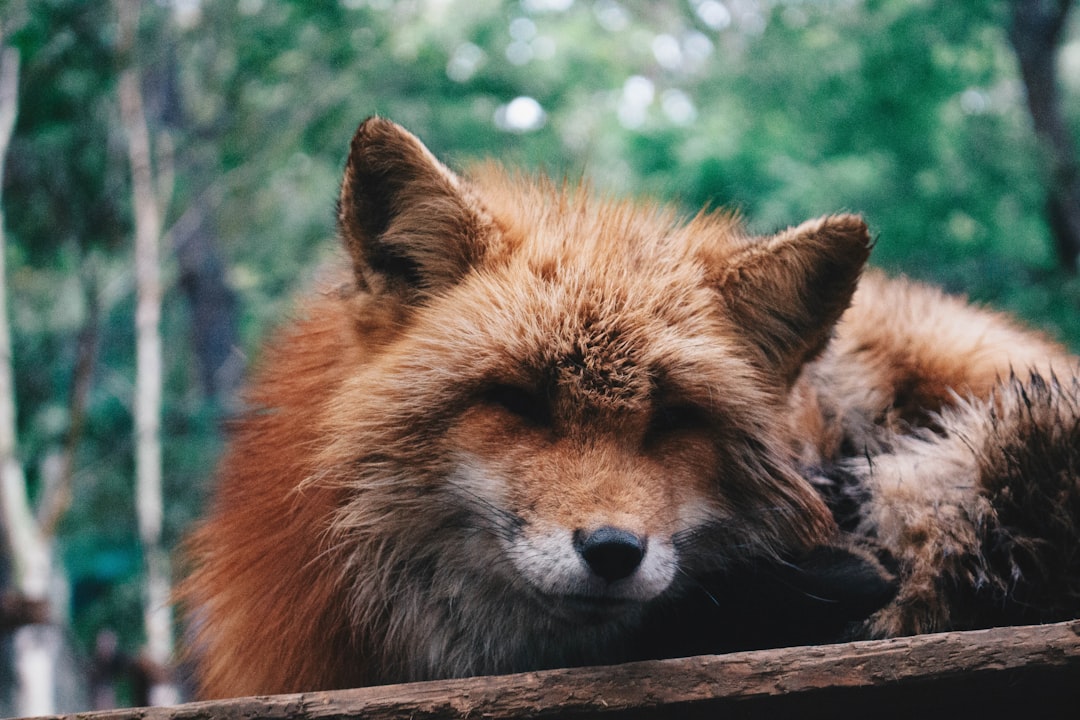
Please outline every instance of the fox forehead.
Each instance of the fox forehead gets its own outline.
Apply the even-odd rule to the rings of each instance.
[[[450,352],[459,384],[471,373],[478,379],[515,384],[564,397],[579,405],[632,408],[648,405],[664,384],[678,384],[679,378],[697,375],[697,383],[715,383],[715,374],[703,372],[707,367],[721,369],[725,375],[749,371],[732,350],[735,337],[698,251],[707,243],[719,246],[737,231],[728,215],[679,225],[672,213],[589,199],[584,192],[529,187],[512,197],[500,185],[497,191],[480,195],[500,232],[487,253],[458,284],[430,300],[416,318],[413,338],[431,346],[432,352]]]
[[[559,187],[546,178],[519,176],[493,164],[480,165],[469,177],[470,185],[501,231],[501,240],[488,256],[494,258],[507,251],[528,263],[534,274],[549,281],[564,274],[611,275],[623,282],[638,277],[651,277],[665,270],[700,271],[703,260],[714,261],[718,252],[723,255],[741,246],[748,238],[735,214],[728,212],[701,212],[687,221],[669,206],[596,196],[587,185]]]

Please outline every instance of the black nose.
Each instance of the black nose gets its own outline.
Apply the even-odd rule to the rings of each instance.
[[[640,564],[645,554],[645,540],[637,535],[627,530],[606,526],[591,532],[577,530],[574,534],[574,544],[577,551],[595,574],[609,582],[623,579],[633,574]]]

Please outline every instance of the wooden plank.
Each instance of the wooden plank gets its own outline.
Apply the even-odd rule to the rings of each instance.
[[[855,711],[872,712],[873,719],[919,716],[1005,717],[1080,718],[1080,620],[1050,625],[1005,628],[833,645],[779,649],[591,667],[320,692],[191,703],[169,708],[146,708],[62,716],[99,720],[202,720],[206,718],[262,718],[297,720],[360,718],[376,720],[395,718],[446,720],[453,718],[692,718],[696,717],[837,718]]]

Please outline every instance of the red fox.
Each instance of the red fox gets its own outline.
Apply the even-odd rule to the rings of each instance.
[[[844,633],[867,637],[1066,617],[1080,612],[1080,398],[1075,359],[1060,346],[1004,318],[920,285],[864,269],[872,243],[866,224],[854,214],[822,217],[766,237],[751,236],[733,214],[703,212],[688,220],[661,206],[616,201],[487,165],[461,177],[440,163],[415,136],[387,120],[372,117],[360,126],[351,144],[337,211],[348,269],[268,345],[247,398],[251,409],[235,423],[209,515],[187,544],[192,571],[179,592],[190,619],[200,692],[207,697],[275,693],[620,661],[638,656],[641,634],[664,635],[662,611],[701,591],[724,594],[723,578],[761,561],[783,566],[853,539],[891,589]],[[718,612],[708,623],[739,622]]]

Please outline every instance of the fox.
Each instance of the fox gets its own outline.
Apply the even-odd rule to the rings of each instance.
[[[755,606],[753,568],[781,568],[812,579],[841,576],[865,607],[838,624],[832,637],[869,638],[1075,617],[1080,609],[1080,389],[1076,358],[1060,344],[1006,317],[919,283],[866,268],[873,241],[865,220],[854,214],[826,215],[763,237],[749,232],[737,213],[708,209],[691,216],[665,204],[603,197],[586,186],[515,172],[488,161],[460,175],[442,163],[411,132],[377,115],[362,122],[351,141],[337,207],[342,262],[263,349],[246,395],[246,409],[232,422],[208,511],[184,547],[190,571],[180,588],[200,696],[205,698],[291,692],[610,663],[667,653],[717,650],[726,629],[743,621],[724,601],[747,588]]]

